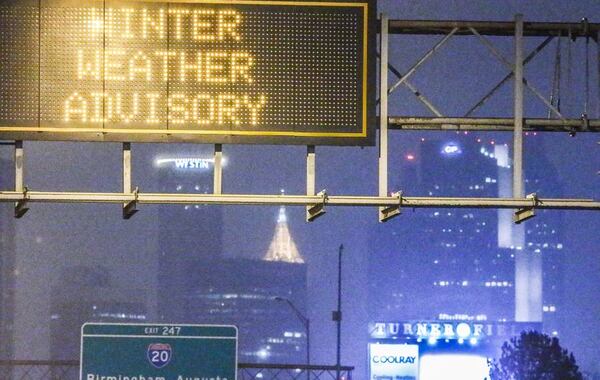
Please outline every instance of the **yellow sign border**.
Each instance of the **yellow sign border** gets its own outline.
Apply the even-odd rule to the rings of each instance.
[[[165,3],[210,4],[267,5],[341,7],[352,7],[363,8],[364,15],[363,30],[363,99],[362,110],[363,114],[362,127],[362,132],[306,132],[284,131],[248,131],[226,130],[195,130],[173,129],[148,129],[138,128],[134,129],[120,128],[86,128],[68,127],[64,128],[56,127],[0,127],[0,132],[24,132],[73,133],[124,134],[132,134],[151,135],[155,134],[178,135],[209,135],[248,136],[271,136],[304,137],[351,138],[367,137],[367,131],[368,117],[367,113],[368,83],[368,23],[369,19],[368,8],[368,2],[332,2],[255,0],[132,0],[136,2]]]

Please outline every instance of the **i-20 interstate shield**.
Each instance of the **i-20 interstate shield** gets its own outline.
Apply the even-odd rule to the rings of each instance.
[[[151,364],[155,367],[159,369],[165,367],[170,361],[172,357],[172,350],[170,344],[158,343],[153,343],[148,346],[147,353],[147,357]]]

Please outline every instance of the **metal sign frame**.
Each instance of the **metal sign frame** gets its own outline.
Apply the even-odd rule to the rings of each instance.
[[[384,222],[400,214],[402,207],[415,208],[476,208],[515,209],[515,222],[520,223],[534,216],[537,209],[585,210],[600,211],[600,201],[592,199],[549,199],[536,194],[523,195],[522,157],[523,131],[579,133],[577,132],[600,132],[600,102],[597,118],[591,119],[587,113],[580,119],[566,119],[553,110],[553,102],[544,102],[558,118],[552,119],[527,119],[523,113],[523,98],[525,87],[534,89],[533,94],[539,97],[534,88],[523,76],[523,67],[533,54],[537,54],[547,43],[541,45],[525,58],[523,54],[523,38],[531,36],[562,37],[594,39],[599,47],[598,68],[600,74],[600,24],[581,24],[524,22],[520,15],[512,22],[449,21],[420,21],[390,20],[383,14],[380,21],[380,80],[380,84],[379,190],[377,195],[349,196],[329,194],[326,190],[316,193],[316,149],[314,145],[307,145],[306,162],[306,195],[277,195],[223,194],[223,144],[214,145],[214,194],[160,194],[143,192],[131,183],[131,143],[123,143],[123,191],[119,193],[98,193],[33,191],[24,185],[24,150],[22,141],[3,143],[14,146],[15,168],[15,187],[13,191],[0,191],[0,202],[15,202],[15,217],[23,217],[31,203],[102,203],[123,204],[123,218],[130,218],[141,204],[211,204],[234,205],[283,205],[306,206],[307,222],[324,215],[329,206],[346,206],[377,207],[379,221]],[[422,197],[408,197],[401,191],[390,192],[388,188],[388,135],[391,130],[472,131],[513,131],[515,151],[513,158],[514,195],[509,198]],[[514,95],[515,117],[511,118],[452,118],[444,117],[432,103],[408,81],[408,74],[403,75],[388,62],[389,34],[448,34],[408,71],[412,73],[452,36],[476,35],[489,50],[511,70],[510,77],[520,78],[515,86]],[[388,95],[401,85],[405,86],[437,116],[431,118],[388,116]],[[500,56],[484,35],[511,37],[515,39],[515,65]],[[401,81],[390,87],[386,86],[388,73],[396,75]],[[586,111],[589,105],[589,86],[587,86]],[[488,95],[479,103],[483,104]]]

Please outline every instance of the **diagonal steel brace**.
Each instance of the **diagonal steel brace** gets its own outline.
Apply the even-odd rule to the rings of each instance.
[[[412,75],[416,72],[416,70],[439,50],[459,29],[458,27],[455,27],[450,33],[443,38],[435,45],[420,59],[413,65],[399,81],[389,88],[388,93],[392,93]]]
[[[412,83],[405,79],[404,85],[411,90],[411,91],[432,113],[438,117],[444,117],[444,115],[433,105],[431,101],[416,88]],[[402,79],[404,76],[400,71],[390,64],[388,64],[389,69],[397,78]],[[378,102],[379,104],[379,99]]]
[[[504,78],[485,95],[472,107],[469,110],[463,117],[468,117],[473,114],[476,110],[486,103],[504,84],[514,77],[514,71],[510,71]],[[523,62],[523,65],[526,65],[554,39],[554,35],[547,38],[539,45],[527,56]]]
[[[502,55],[494,46],[490,41],[480,34],[473,27],[469,27],[469,29],[474,35],[478,37],[483,44],[488,48],[497,59],[507,67],[513,74],[515,69],[513,64]],[[565,120],[564,116],[560,112],[560,111],[549,102],[537,89],[524,78],[523,77],[523,82],[527,88],[543,102],[553,113],[557,115],[560,119]]]

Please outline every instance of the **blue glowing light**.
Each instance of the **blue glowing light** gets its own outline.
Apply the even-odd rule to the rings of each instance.
[[[489,373],[488,358],[476,355],[438,354],[426,355],[422,357],[420,365],[419,379],[424,380],[436,380],[440,379],[449,380],[477,380],[489,378]]]
[[[456,143],[452,142],[449,142],[443,146],[441,153],[444,155],[449,156],[454,156],[462,154],[462,150],[460,146]]]

